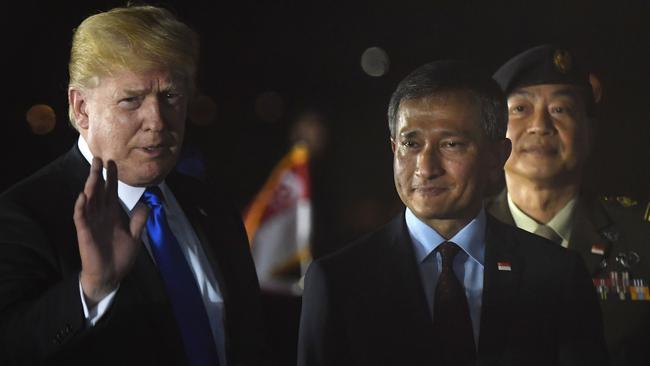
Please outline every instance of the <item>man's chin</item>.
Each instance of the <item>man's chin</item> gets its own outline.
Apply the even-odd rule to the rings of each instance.
[[[137,171],[130,174],[121,175],[119,179],[124,183],[132,186],[139,187],[143,187],[154,186],[159,184],[163,182],[172,169],[165,167],[147,171]]]
[[[539,161],[535,162],[519,163],[515,165],[507,165],[505,169],[506,174],[521,176],[533,180],[548,180],[555,179],[561,173],[561,169],[558,164],[545,161]]]

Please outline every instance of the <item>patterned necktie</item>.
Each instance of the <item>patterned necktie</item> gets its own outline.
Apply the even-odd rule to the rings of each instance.
[[[182,338],[189,366],[207,365],[219,365],[218,355],[203,300],[196,281],[177,240],[173,234],[168,224],[163,206],[163,198],[162,193],[158,187],[148,187],[145,192],[142,199],[151,209],[146,223],[146,227],[152,252],[155,259],[169,297]]]
[[[476,350],[474,342],[473,330],[467,300],[463,286],[456,276],[453,270],[453,261],[457,253],[461,250],[455,243],[445,242],[436,249],[442,256],[442,269],[436,286],[434,298],[434,310],[433,319],[434,329],[437,339],[441,342],[445,364],[449,366],[462,366],[475,364],[476,358]]]
[[[547,225],[542,224],[538,226],[538,227],[534,232],[534,234],[541,236],[547,239],[552,241],[557,244],[561,244],[562,242],[562,238],[558,235],[556,231]]]

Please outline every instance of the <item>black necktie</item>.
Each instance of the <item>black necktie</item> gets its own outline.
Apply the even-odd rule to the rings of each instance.
[[[476,358],[476,350],[474,342],[473,331],[467,300],[463,286],[456,276],[453,270],[453,260],[460,249],[455,243],[445,242],[436,249],[442,256],[442,269],[436,286],[434,298],[434,313],[433,318],[434,330],[438,340],[441,344],[442,355],[446,366],[462,366],[475,364]]]

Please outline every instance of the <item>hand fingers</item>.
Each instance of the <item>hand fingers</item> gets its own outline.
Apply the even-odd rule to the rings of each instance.
[[[109,159],[106,164],[106,200],[111,203],[117,203],[117,168],[115,162]]]
[[[87,200],[92,201],[100,197],[103,190],[102,163],[101,159],[95,157],[92,161],[90,172],[85,184],[83,193],[86,195]]]
[[[141,235],[148,216],[149,210],[147,206],[140,201],[135,207],[132,214],[130,222],[130,231],[133,238],[139,241]]]
[[[80,227],[86,227],[87,225],[85,209],[85,205],[87,200],[84,192],[81,192],[78,197],[75,203],[74,208],[73,219],[78,231]]]

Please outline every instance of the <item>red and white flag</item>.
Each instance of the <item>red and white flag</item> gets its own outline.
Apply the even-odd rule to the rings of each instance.
[[[261,287],[266,290],[301,294],[300,281],[311,259],[310,249],[311,219],[310,187],[308,169],[308,151],[305,145],[297,144],[276,166],[261,190],[256,196],[244,214],[244,222],[251,246],[252,253]]]

